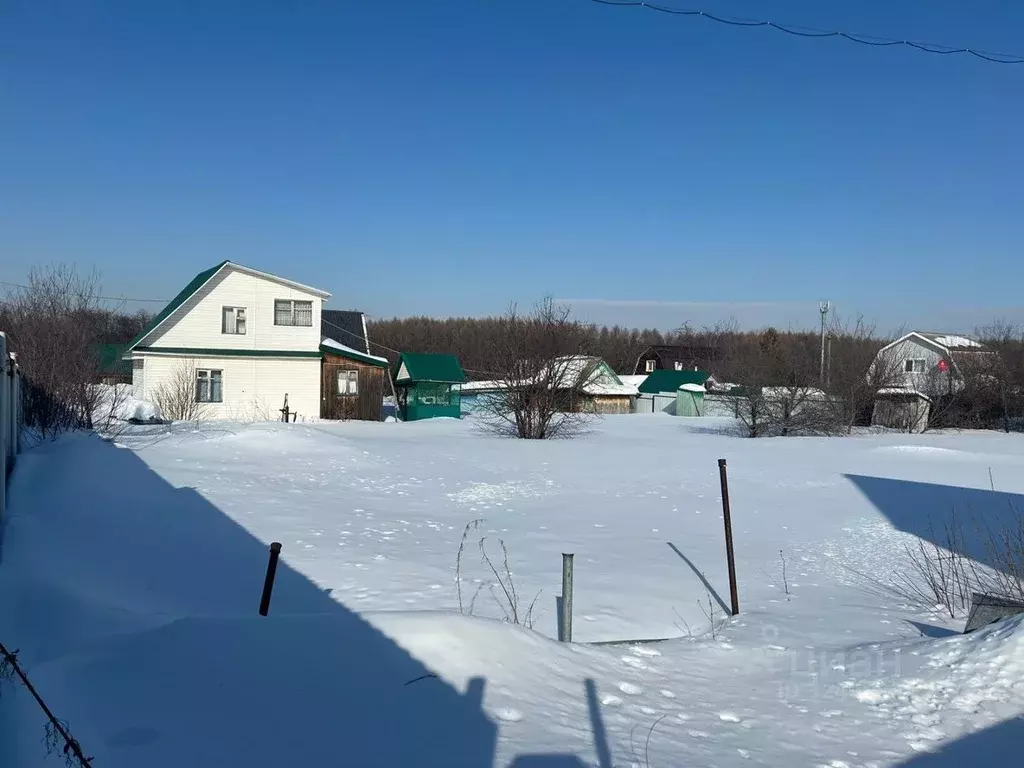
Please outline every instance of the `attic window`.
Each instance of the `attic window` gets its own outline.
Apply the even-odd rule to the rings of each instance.
[[[683,365],[681,361],[675,361],[674,364],[674,370],[677,371],[682,371],[683,369]]]
[[[286,300],[274,300],[274,324],[278,326],[312,326],[312,301]]]
[[[925,373],[926,360],[922,358],[911,358],[904,361],[904,371],[907,373]]]
[[[225,306],[222,310],[222,334],[244,335],[246,332],[246,309],[243,307],[231,307]]]
[[[645,361],[645,372],[650,373],[655,370],[656,362],[653,358]]]

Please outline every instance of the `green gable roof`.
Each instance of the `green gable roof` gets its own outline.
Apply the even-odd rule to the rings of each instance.
[[[708,372],[688,370],[681,371],[669,370],[654,370],[638,388],[640,393],[647,394],[670,392],[675,393],[683,384],[691,384],[704,385],[710,375]]]
[[[229,261],[225,260],[217,265],[199,273],[151,320],[137,337],[128,345],[129,349],[133,348],[147,336],[176,310],[180,307],[216,274]]]
[[[395,381],[454,383],[462,383],[467,380],[456,356],[444,354],[410,353],[402,352],[400,356],[399,378]]]

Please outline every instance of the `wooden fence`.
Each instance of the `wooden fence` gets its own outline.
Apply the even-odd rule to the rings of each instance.
[[[2,523],[7,501],[7,483],[13,469],[19,446],[20,433],[22,422],[21,397],[21,376],[14,354],[8,351],[6,335],[0,330],[0,466],[3,470],[3,477],[0,481],[0,523]]]

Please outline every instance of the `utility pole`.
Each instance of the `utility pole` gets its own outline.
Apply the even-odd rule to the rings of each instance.
[[[820,379],[823,383],[825,379],[826,349],[826,318],[830,308],[830,301],[824,300],[819,303],[819,310],[821,318],[821,341],[820,364]]]

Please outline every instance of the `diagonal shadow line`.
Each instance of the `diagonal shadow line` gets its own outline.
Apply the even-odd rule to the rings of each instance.
[[[700,572],[691,560],[671,542],[666,542],[671,549],[689,566],[700,580],[707,590],[715,599],[726,614],[730,616],[732,612],[717,592],[711,585],[701,571]]]
[[[612,761],[607,739],[607,735],[601,715],[596,686],[594,680],[588,678],[585,682],[588,706],[598,761],[598,768],[612,768]]]

